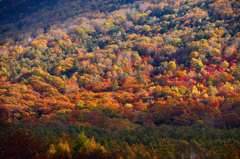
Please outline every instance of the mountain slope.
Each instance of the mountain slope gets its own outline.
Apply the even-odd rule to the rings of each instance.
[[[179,158],[184,155],[187,159],[192,155],[205,158],[225,158],[238,157],[240,145],[239,139],[240,111],[240,61],[239,2],[228,0],[202,0],[134,1],[114,1],[90,1],[82,2],[61,0],[50,9],[48,4],[43,3],[43,7],[32,14],[23,16],[21,20],[13,24],[7,24],[3,27],[14,26],[9,30],[1,34],[4,39],[0,48],[0,116],[5,126],[1,133],[5,135],[12,134],[8,139],[14,138],[21,145],[18,138],[11,132],[18,132],[31,144],[42,143],[36,146],[33,155],[42,155],[46,158],[93,158],[97,156],[101,158],[142,158]],[[11,141],[0,137],[0,141],[7,142],[11,145]],[[31,138],[26,137],[29,131],[33,133]],[[42,134],[47,141],[39,140]],[[19,32],[15,27],[19,22]],[[11,152],[10,147],[3,147]],[[11,158],[8,153],[5,158]]]

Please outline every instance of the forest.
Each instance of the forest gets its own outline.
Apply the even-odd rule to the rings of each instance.
[[[1,0],[0,7],[0,158],[56,159],[126,159],[240,159],[240,22],[240,2],[236,0],[119,0],[91,0],[87,1],[71,0],[56,0],[52,1],[38,0],[34,3],[29,0]]]

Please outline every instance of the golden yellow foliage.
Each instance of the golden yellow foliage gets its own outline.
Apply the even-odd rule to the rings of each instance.
[[[186,71],[182,71],[176,70],[178,71],[175,71],[174,75],[179,78],[180,77],[186,77],[187,75]]]
[[[31,43],[32,47],[36,48],[37,46],[38,48],[38,42],[36,41],[32,41]]]
[[[129,34],[131,35],[127,35],[125,38],[128,40],[132,40],[137,38],[137,34]]]
[[[222,55],[220,50],[216,48],[213,48],[211,54],[212,52],[213,56],[218,56],[218,57]]]
[[[176,63],[173,61],[169,61],[169,62],[166,66],[166,67],[168,70],[172,70],[176,69]]]
[[[194,58],[192,58],[190,62],[191,63],[191,67],[195,68],[198,67],[202,67],[203,65],[202,61],[198,60]]]
[[[220,68],[225,68],[229,67],[229,63],[227,61],[223,61],[222,63],[221,61]]]
[[[191,52],[191,54],[189,56],[189,58],[197,58],[198,56],[198,52],[196,51],[195,51]]]
[[[125,106],[125,107],[129,108],[132,108],[134,106],[130,103],[126,103]]]

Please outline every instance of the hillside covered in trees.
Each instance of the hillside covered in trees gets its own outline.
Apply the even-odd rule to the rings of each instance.
[[[130,0],[92,0],[88,1],[70,0],[57,0],[51,1],[39,0],[34,3],[29,0],[11,1],[1,0],[0,7],[0,158],[119,158],[134,158],[193,159],[240,159],[240,149],[240,22],[240,2],[236,0],[144,0],[140,1]]]

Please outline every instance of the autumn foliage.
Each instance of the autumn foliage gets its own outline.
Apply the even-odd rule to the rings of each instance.
[[[0,158],[16,158],[20,156],[24,158],[217,158],[239,158],[240,150],[239,134],[240,118],[240,38],[239,27],[240,5],[238,1],[230,0],[201,0],[133,1],[117,0],[80,2],[75,0],[71,2],[60,0],[51,12],[47,7],[36,11],[35,15],[28,15],[22,14],[22,22],[15,25],[22,29],[21,33],[9,23],[9,31],[0,25],[2,35],[0,43],[0,119],[3,124],[3,128],[0,132]],[[41,18],[42,24],[38,23],[36,17]],[[14,6],[9,4],[6,12]],[[44,23],[50,23],[47,28]],[[21,148],[27,142],[28,146]],[[35,30],[37,24],[40,28]],[[39,137],[44,135],[44,140]],[[41,5],[48,3],[44,1]]]

